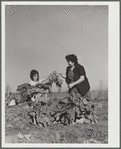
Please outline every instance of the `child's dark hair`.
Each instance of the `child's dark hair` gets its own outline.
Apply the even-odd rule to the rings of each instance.
[[[39,79],[39,72],[36,70],[31,70],[30,75],[30,77],[33,81],[33,77],[36,73],[38,76],[37,82]]]
[[[71,55],[68,55],[64,58],[68,61],[74,62],[74,64],[75,66],[78,62],[77,56],[73,54],[69,54]]]

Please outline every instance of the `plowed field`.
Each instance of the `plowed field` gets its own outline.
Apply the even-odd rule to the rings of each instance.
[[[108,99],[97,99],[95,98],[91,100],[93,102],[95,106],[95,110],[97,114],[98,119],[98,123],[96,124],[83,124],[76,122],[76,123],[65,126],[61,124],[56,124],[51,125],[46,128],[40,127],[36,125],[31,124],[28,115],[27,116],[28,107],[26,103],[21,103],[21,104],[9,107],[7,105],[5,108],[5,142],[8,143],[97,143],[101,144],[108,143]],[[54,97],[61,98],[66,96],[68,94],[64,93],[54,93],[48,96]]]

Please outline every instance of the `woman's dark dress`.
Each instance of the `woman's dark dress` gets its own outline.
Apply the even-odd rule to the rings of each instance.
[[[68,73],[68,78],[70,79],[70,83],[73,83],[74,81],[74,74],[73,70],[70,69]],[[76,92],[74,93],[79,93],[79,92],[76,86],[72,87],[70,90],[69,88],[69,93]]]
[[[90,123],[95,122],[95,123],[97,122],[93,113],[93,110],[91,106],[90,107],[91,103],[90,100],[91,102],[90,86],[87,78],[86,75],[84,68],[84,67],[79,64],[77,64],[72,71],[70,67],[67,67],[66,74],[66,82],[68,85],[80,79],[81,76],[84,76],[84,81],[83,81],[80,83],[74,86],[70,89],[69,90],[70,96],[72,92],[78,93],[82,97],[83,105],[81,101],[78,106],[76,106],[75,110],[76,114],[76,118],[77,117],[81,119],[81,123]],[[93,116],[91,117],[93,118],[89,118],[89,115]],[[92,114],[90,112],[91,110]],[[86,113],[83,113],[84,112]]]

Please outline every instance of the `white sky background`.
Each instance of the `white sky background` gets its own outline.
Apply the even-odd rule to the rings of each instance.
[[[84,66],[92,89],[99,89],[100,85],[100,80],[102,80],[102,85],[103,89],[108,89],[108,6],[67,6],[69,5],[63,6],[31,6],[12,6],[8,5],[10,6],[6,6],[5,25],[5,75],[6,85],[10,85],[12,91],[16,91],[17,86],[30,81],[30,70],[34,69],[38,70],[40,74],[40,78],[45,78],[54,70],[59,71],[57,72],[65,73],[67,65],[65,58],[66,54],[73,54],[77,55],[80,64]],[[65,82],[63,86],[63,91],[67,90],[67,86]],[[54,87],[53,91],[58,90]]]

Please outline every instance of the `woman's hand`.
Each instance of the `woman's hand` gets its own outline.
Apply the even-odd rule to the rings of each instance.
[[[61,73],[60,72],[60,76],[64,79],[66,78],[66,75],[65,75]]]
[[[71,89],[75,84],[76,83],[72,83],[67,86]]]

